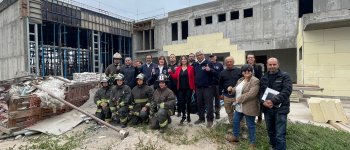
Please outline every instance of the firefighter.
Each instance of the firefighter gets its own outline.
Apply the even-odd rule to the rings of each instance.
[[[127,126],[129,109],[129,105],[131,105],[131,100],[130,102],[131,96],[131,90],[129,86],[125,85],[124,84],[124,75],[120,73],[115,76],[116,86],[112,88],[111,100],[112,98],[113,102],[112,100],[110,104],[111,105],[110,109],[111,109],[113,117],[116,121],[118,124],[119,122],[121,123],[121,127],[124,128]]]
[[[120,73],[123,66],[122,66],[121,62],[122,58],[121,53],[120,55],[117,51],[113,56],[113,63],[108,66],[105,70],[105,72],[106,76],[110,78],[109,82],[111,83],[109,84],[114,83],[115,76],[119,73]]]
[[[160,129],[159,131],[160,133],[164,133],[165,129],[166,129],[167,125],[171,123],[171,117],[169,116],[173,115],[175,103],[176,103],[175,96],[173,92],[167,87],[167,82],[169,81],[167,76],[163,74],[162,74],[158,76],[159,89],[158,87],[153,94],[153,96],[151,102],[147,104],[146,105],[150,107],[150,113],[151,117],[150,121],[150,125],[152,129]]]
[[[102,86],[101,88],[97,90],[96,94],[94,96],[94,101],[97,106],[96,115],[99,119],[103,120],[106,122],[110,122],[111,120],[111,111],[109,105],[111,93],[111,88],[108,83],[108,79],[105,77],[103,78],[102,78],[100,82]]]
[[[146,85],[146,76],[143,74],[141,73],[137,75],[136,80],[136,85],[132,90],[132,98],[134,105],[130,110],[131,120],[132,124],[135,125],[140,124],[138,123],[146,122],[148,121],[149,111],[149,107],[146,106],[147,103],[150,102],[151,99],[153,94],[153,88],[149,87],[151,86]]]

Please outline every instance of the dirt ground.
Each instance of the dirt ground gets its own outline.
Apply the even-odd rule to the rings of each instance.
[[[184,149],[195,150],[231,149],[233,149],[237,146],[229,143],[219,144],[212,139],[204,138],[203,134],[214,132],[214,129],[208,129],[204,126],[207,124],[194,125],[193,122],[198,119],[197,115],[192,114],[191,116],[192,122],[179,125],[181,119],[180,117],[172,116],[172,122],[167,129],[166,133],[162,134],[157,131],[149,129],[146,125],[142,125],[135,127],[128,127],[124,129],[129,131],[129,136],[124,139],[121,139],[116,131],[103,126],[98,125],[93,121],[84,122],[80,124],[73,129],[65,133],[63,136],[73,136],[84,134],[83,138],[76,149],[79,150],[85,149],[92,150],[106,149],[117,150],[151,149],[165,149],[180,150]],[[291,112],[288,117],[291,121],[297,121],[305,123],[312,123],[332,128],[332,126],[325,124],[315,123],[311,121],[312,119],[310,112],[305,101],[299,103],[291,103]],[[11,138],[0,141],[0,149],[17,149],[28,144],[30,139],[40,137],[40,135],[33,135],[35,136]],[[221,119],[215,120],[214,125],[218,123],[228,123],[227,119],[227,115],[223,107],[220,112],[221,116]],[[350,102],[348,103],[344,103],[344,107],[348,116],[350,116]]]

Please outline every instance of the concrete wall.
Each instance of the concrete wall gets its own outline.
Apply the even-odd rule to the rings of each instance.
[[[303,60],[298,62],[298,83],[305,84],[313,84],[318,85],[322,88],[324,88],[324,92],[305,92],[308,94],[326,95],[333,96],[350,96],[350,61],[346,60],[350,58],[350,27],[345,27],[343,28],[338,28],[319,30],[305,31],[301,31],[299,39],[301,39],[298,45],[303,45]]]
[[[24,48],[24,40],[26,40],[24,34],[24,21],[20,17],[20,7],[19,0],[1,12],[0,13],[0,34],[1,32],[0,41],[0,80],[8,79],[13,77],[17,71],[25,71],[25,67],[28,62],[25,62],[26,54]]]
[[[223,36],[223,33],[212,33],[214,34],[210,34],[195,36],[188,37],[187,42],[187,43],[168,45],[164,46],[164,51],[166,51],[168,55],[173,54],[177,55],[175,56],[187,55],[192,52],[193,53],[195,53],[198,49],[202,49],[205,53],[209,54],[210,53],[225,53],[229,52],[231,56],[235,57],[235,64],[244,64],[245,62],[245,51],[237,50],[237,45],[231,45],[229,39],[225,39]]]
[[[344,9],[350,8],[350,1],[348,0],[314,0],[313,7],[313,12],[315,13],[320,12],[324,12],[333,10]]]
[[[194,36],[215,33],[223,33],[225,38],[229,39],[231,44],[238,45],[238,50],[259,50],[276,49],[295,48],[295,41],[297,33],[298,11],[298,0],[271,0],[267,1],[253,0],[234,0],[228,1],[224,0],[222,1],[216,1],[183,9],[178,10],[168,13],[168,18],[159,21],[155,28],[156,36],[156,40],[155,47],[161,47],[164,45],[169,45],[185,43],[188,41],[186,40],[181,40],[181,21],[189,20],[189,36]],[[175,41],[171,41],[171,23],[175,22],[179,23],[178,34],[179,40]],[[245,18],[243,16],[243,10],[248,8],[253,8],[253,17]],[[239,11],[240,15],[240,18],[236,20],[230,20],[230,11]],[[226,22],[218,22],[218,14],[221,14],[226,12]],[[212,16],[213,24],[205,25],[205,16]],[[202,25],[194,27],[194,19],[202,17]]]

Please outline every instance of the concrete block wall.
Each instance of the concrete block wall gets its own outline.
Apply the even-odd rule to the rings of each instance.
[[[229,52],[231,56],[235,57],[235,64],[244,64],[245,62],[245,51],[237,50],[237,45],[234,45],[230,44],[229,39],[225,39],[223,36],[223,33],[214,33],[210,34],[195,36],[188,37],[187,42],[182,44],[165,45],[163,48],[168,54],[168,55],[173,54],[178,55],[176,56],[187,55],[190,53],[195,53],[198,49],[202,49],[206,53],[224,53]]]
[[[25,71],[25,67],[27,63],[25,61],[27,57],[27,54],[24,49],[24,40],[26,40],[24,33],[24,26],[25,28],[24,22],[20,17],[20,1],[17,1],[8,7],[0,13],[0,34],[1,32],[0,41],[0,80],[8,79],[14,77],[17,71]]]
[[[324,12],[334,10],[345,9],[350,8],[350,1],[348,0],[316,0],[316,1],[314,0],[313,7],[313,12],[315,13],[320,12]]]
[[[298,79],[298,83],[305,84],[313,84],[318,85],[322,88],[324,88],[324,92],[306,92],[306,94],[320,95],[339,96],[350,96],[350,61],[346,60],[350,58],[350,27],[344,27],[342,28],[338,28],[319,30],[306,31],[302,31],[303,59],[302,61],[298,61]]]
[[[222,1],[216,1],[183,9],[177,10],[169,13],[168,17],[159,21],[155,28],[155,37],[156,41],[155,46],[160,48],[164,45],[180,44],[188,42],[185,40],[181,40],[181,22],[187,20],[188,20],[189,36],[195,36],[216,33],[223,33],[225,38],[229,39],[231,44],[237,45],[239,50],[265,50],[278,49],[295,48],[295,41],[297,33],[298,23],[298,0],[271,0],[267,1],[253,0],[224,0]],[[173,41],[171,39],[171,23],[175,22],[178,22],[178,34],[179,40]],[[248,8],[253,8],[253,17],[244,18],[244,9]],[[230,11],[239,11],[239,19],[235,20],[231,20],[230,15]],[[222,22],[218,22],[218,15],[223,13],[226,13],[226,21]],[[205,24],[205,16],[212,16],[213,24]],[[193,20],[197,18],[201,18],[202,22],[202,26],[195,26]]]

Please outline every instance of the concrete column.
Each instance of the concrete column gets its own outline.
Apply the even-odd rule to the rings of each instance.
[[[152,37],[151,39],[152,35],[151,29],[149,29],[149,39],[150,51],[152,48]]]
[[[145,50],[145,31],[143,29],[142,33],[143,31],[142,44],[142,50]]]

